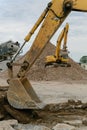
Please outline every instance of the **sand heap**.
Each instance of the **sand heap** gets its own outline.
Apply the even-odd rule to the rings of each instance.
[[[48,43],[46,47],[43,51],[42,53],[36,61],[32,67],[27,73],[28,76],[30,80],[38,81],[41,80],[39,81],[43,80],[48,81],[46,80],[50,81],[52,80],[59,81],[63,81],[63,80],[65,81],[70,80],[68,81],[73,80],[83,80],[87,79],[87,71],[83,70],[80,66],[80,65],[75,62],[70,58],[70,61],[71,67],[54,67],[52,66],[44,68],[46,67],[43,65],[45,65],[44,61],[46,56],[49,55],[53,55],[55,51],[55,46],[53,44],[49,43]],[[17,73],[19,68],[18,67],[14,67],[14,72],[15,76],[16,74]],[[3,72],[2,74],[2,78],[3,76],[5,77],[7,76],[7,72]],[[24,58],[24,56],[18,61],[16,62],[22,63],[22,62]]]
[[[83,70],[80,66],[80,65],[75,62],[70,58],[70,61],[69,61],[71,65],[71,67],[52,67],[52,66],[45,68],[44,65],[45,65],[44,62],[46,56],[49,55],[53,55],[55,51],[56,47],[53,44],[49,43],[48,44],[45,49],[44,49],[42,53],[35,63],[32,67],[30,71],[28,73],[29,79],[34,80],[81,80],[86,79],[87,75],[87,71]]]

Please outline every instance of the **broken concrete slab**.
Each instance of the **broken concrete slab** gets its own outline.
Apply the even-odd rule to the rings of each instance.
[[[4,125],[0,126],[0,130],[16,130],[10,126],[11,125],[8,125],[4,126],[6,125],[2,126]]]
[[[18,121],[16,120],[3,120],[5,121],[0,121],[0,130],[15,130],[13,127],[17,125],[18,125]]]
[[[69,121],[64,121],[64,123],[75,126],[79,126],[78,127],[82,125],[82,120],[67,120]]]
[[[20,124],[19,122],[18,126],[14,127],[15,129],[16,130],[51,130],[51,129],[43,125],[39,125],[29,124]]]
[[[52,130],[75,130],[77,129],[73,126],[62,123],[59,123],[53,127]]]
[[[13,126],[18,125],[18,121],[13,119],[14,120],[8,120],[0,121],[0,127],[5,126]]]

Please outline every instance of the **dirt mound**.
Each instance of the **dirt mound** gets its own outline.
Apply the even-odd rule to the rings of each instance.
[[[53,66],[45,68],[44,65],[45,65],[44,62],[45,58],[47,55],[51,55],[54,54],[55,50],[55,46],[53,44],[49,43],[48,44],[44,50],[43,51],[39,58],[38,58],[34,64],[31,69],[28,73],[29,79],[32,80],[66,80],[64,81],[69,80],[82,80],[86,78],[87,76],[87,72],[80,67],[79,64],[78,64],[75,62],[70,58],[70,61],[71,67],[51,67]]]
[[[55,50],[55,46],[53,44],[49,43],[48,43],[46,47],[43,51],[42,53],[36,61],[32,67],[27,73],[28,76],[30,80],[38,81],[39,80],[46,80],[44,81],[48,80],[49,81],[54,80],[63,81],[63,80],[65,81],[70,80],[68,81],[73,80],[83,80],[87,79],[86,76],[87,78],[87,71],[83,70],[80,66],[80,65],[75,62],[70,58],[70,61],[71,67],[51,67],[53,66],[47,67],[45,69],[45,64],[44,62],[45,58],[47,55],[51,55],[54,54]],[[14,75],[16,75],[17,71],[18,73],[19,68],[18,66],[16,67],[14,67]],[[24,56],[19,60],[18,61],[19,63],[23,63],[22,62],[24,58]],[[7,76],[7,72],[3,72],[2,75],[2,76],[6,77]]]

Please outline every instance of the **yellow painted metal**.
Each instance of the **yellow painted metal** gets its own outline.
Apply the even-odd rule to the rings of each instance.
[[[66,25],[59,36],[57,42],[57,44],[55,54],[57,60],[60,55],[60,52],[61,48],[62,40],[64,40],[63,45],[63,50],[65,48],[66,51],[67,38],[69,28],[69,24],[67,23]]]
[[[73,6],[72,10],[78,11],[87,12],[87,0],[73,0]]]
[[[55,55],[56,59],[59,58],[61,46],[63,38],[64,38],[65,28],[64,28],[60,34],[58,38],[56,48]]]
[[[67,22],[66,25],[60,34],[58,38],[56,47],[55,54],[54,55],[46,56],[45,60],[45,64],[48,65],[52,64],[53,63],[59,63],[61,66],[62,63],[66,63],[67,65],[68,60],[68,56],[66,58],[66,55],[68,55],[67,47],[66,48],[67,41],[67,37],[69,28],[69,24]],[[61,48],[61,45],[63,40],[64,40],[63,44],[63,48]],[[63,56],[64,54],[65,58]]]
[[[63,50],[66,50],[67,46],[66,43],[67,45],[67,39],[68,35],[69,25],[67,22],[66,25],[64,29],[65,31],[64,35],[64,39]]]

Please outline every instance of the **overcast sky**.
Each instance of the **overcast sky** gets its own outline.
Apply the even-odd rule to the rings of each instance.
[[[48,2],[50,2],[50,0],[0,0],[0,43],[4,42],[9,40],[9,39],[14,41],[18,41],[21,43],[23,43],[24,39],[27,34],[31,29],[47,5]],[[56,41],[58,36],[60,32],[63,28],[65,26],[66,22],[68,22],[70,27],[68,37],[68,48],[70,52],[70,54],[69,54],[73,60],[78,61],[79,61],[80,57],[84,55],[87,55],[87,13],[73,12],[72,12],[65,21],[60,28],[56,33],[51,40],[52,43],[56,45]],[[26,52],[28,47],[30,46],[33,41],[34,37],[35,37],[37,33],[37,31],[31,39],[30,42],[28,42],[24,49],[24,52]]]

